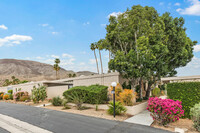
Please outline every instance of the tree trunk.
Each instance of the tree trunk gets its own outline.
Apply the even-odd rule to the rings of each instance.
[[[146,98],[149,98],[150,96],[151,88],[152,84],[148,83],[148,85],[146,93]]]
[[[103,74],[103,65],[102,64],[101,53],[99,49],[100,62],[101,64],[101,74]]]
[[[131,89],[133,90],[133,94],[135,97],[133,99],[133,103],[137,102],[136,101],[135,90],[136,90],[135,86],[136,88],[135,81],[133,80],[131,80]]]
[[[97,59],[96,54],[94,49],[94,54],[96,61],[97,69],[98,75],[99,73],[98,63]]]
[[[56,81],[57,79],[57,69],[56,71]]]
[[[142,100],[143,97],[143,87],[144,89],[143,85],[143,81],[141,77],[139,82],[140,86],[140,90],[139,94],[140,92],[139,96]]]

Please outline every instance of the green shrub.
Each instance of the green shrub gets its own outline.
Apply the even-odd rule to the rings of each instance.
[[[13,95],[11,94],[9,94],[9,99],[12,100],[13,100]]]
[[[61,106],[62,104],[62,100],[59,96],[57,97],[53,97],[53,99],[51,101],[52,105],[55,106]]]
[[[13,94],[13,90],[8,90],[9,95],[10,94]]]
[[[160,90],[165,90],[166,88],[166,84],[162,84],[164,85],[158,85],[158,88],[160,88]]]
[[[44,86],[42,86],[38,84],[38,87],[35,87],[34,85],[32,92],[31,99],[32,99],[34,103],[39,103],[40,100],[43,101],[47,98],[46,87]]]
[[[70,106],[66,103],[68,103],[68,100],[67,99],[63,99],[62,101],[62,105],[65,107],[62,109],[70,109]]]
[[[200,82],[183,82],[181,83],[169,83],[167,86],[167,94],[170,99],[182,101],[182,104],[184,112],[184,117],[189,118],[190,118],[190,108],[192,108],[195,104],[199,103],[200,99]]]
[[[194,124],[194,126],[200,133],[200,102],[199,104],[195,104],[195,106],[194,107],[190,109],[190,115],[192,120]]]
[[[160,88],[155,88],[152,90],[152,94],[155,98],[156,97],[160,96]]]
[[[72,102],[72,99],[68,96],[74,95],[74,93],[76,93],[75,95],[78,95],[83,101],[85,103],[95,104],[96,103],[96,99],[98,99],[98,103],[105,103],[106,100],[107,102],[107,92],[108,92],[107,88],[108,88],[107,86],[97,85],[92,85],[87,87],[85,86],[79,86],[71,88],[63,93],[63,95],[65,98],[69,100],[69,102]]]
[[[117,115],[121,115],[121,114],[126,112],[128,110],[120,103],[122,102],[115,102],[115,114]],[[109,109],[107,110],[108,114],[113,115],[114,110],[114,106],[113,102],[109,102],[109,106],[108,104]]]

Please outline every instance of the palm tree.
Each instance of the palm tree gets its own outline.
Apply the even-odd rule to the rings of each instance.
[[[54,69],[56,72],[56,79],[58,79],[58,73],[60,69],[59,65],[58,64],[60,63],[60,59],[56,58],[55,60]]]
[[[97,69],[98,75],[99,73],[98,63],[97,59],[95,49],[96,51],[97,47],[96,44],[92,43],[90,46],[90,48],[93,52],[94,50],[94,54],[96,61]]]
[[[103,74],[103,67],[101,55],[101,50],[103,49],[103,45],[102,47],[101,43],[98,42],[97,46],[96,44],[98,51],[99,49],[99,54],[101,66],[101,74]],[[101,41],[101,40],[100,39],[100,41]]]

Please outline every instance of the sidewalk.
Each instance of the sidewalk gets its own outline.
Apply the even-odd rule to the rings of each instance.
[[[125,120],[125,122],[127,122],[137,124],[149,126],[153,123],[153,120],[151,116],[150,117],[150,112],[146,110],[130,118]]]

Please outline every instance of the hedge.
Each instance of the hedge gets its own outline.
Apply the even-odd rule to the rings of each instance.
[[[184,114],[186,118],[190,118],[190,108],[191,108],[196,104],[200,102],[200,82],[183,82],[179,83],[171,83],[167,84],[167,94],[170,99],[182,101],[182,105],[185,113]]]
[[[73,87],[63,93],[63,96],[70,101],[70,97],[68,97],[74,93],[77,93],[79,97],[80,96],[82,98],[84,103],[94,104],[96,103],[100,104],[98,103],[105,103],[108,99],[107,95],[108,91],[108,87],[107,86],[97,85],[93,85],[89,86],[79,86]]]

